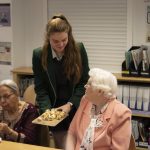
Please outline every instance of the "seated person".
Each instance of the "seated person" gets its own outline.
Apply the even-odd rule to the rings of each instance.
[[[66,146],[66,150],[128,150],[130,142],[131,132],[131,111],[123,104],[116,100],[117,85],[117,81],[114,75],[107,71],[98,68],[94,68],[89,71],[90,78],[85,86],[86,90],[76,114],[71,123],[69,129],[67,137]]]
[[[37,109],[33,105],[20,100],[18,87],[14,81],[10,80],[4,80],[0,82],[0,127],[0,137],[2,137],[2,139],[12,141],[25,143],[32,144],[37,144],[37,140],[36,136],[38,128],[38,125],[34,124],[32,124],[32,120],[33,120],[39,116]]]

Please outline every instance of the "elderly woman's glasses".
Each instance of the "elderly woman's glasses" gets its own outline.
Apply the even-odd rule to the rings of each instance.
[[[15,93],[11,93],[6,95],[0,96],[0,102],[2,99],[6,101],[7,100],[11,97],[10,96],[14,94]]]

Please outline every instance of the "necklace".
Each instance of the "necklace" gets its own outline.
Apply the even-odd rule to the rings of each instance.
[[[10,114],[6,111],[4,111],[4,120],[12,129],[16,123],[21,117],[23,112],[26,107],[26,103],[21,101],[19,101],[19,106],[17,110],[14,114]]]

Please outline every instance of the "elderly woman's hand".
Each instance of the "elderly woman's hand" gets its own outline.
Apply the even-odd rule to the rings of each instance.
[[[7,135],[10,134],[11,131],[11,127],[10,129],[6,123],[0,123],[0,133],[7,134]]]

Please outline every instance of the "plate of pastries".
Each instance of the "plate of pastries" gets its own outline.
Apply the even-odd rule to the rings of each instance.
[[[44,125],[51,126],[55,126],[63,120],[69,115],[67,114],[63,111],[61,110],[63,109],[56,109],[52,108],[54,109],[47,109],[44,113],[34,120],[33,119],[32,123]]]

